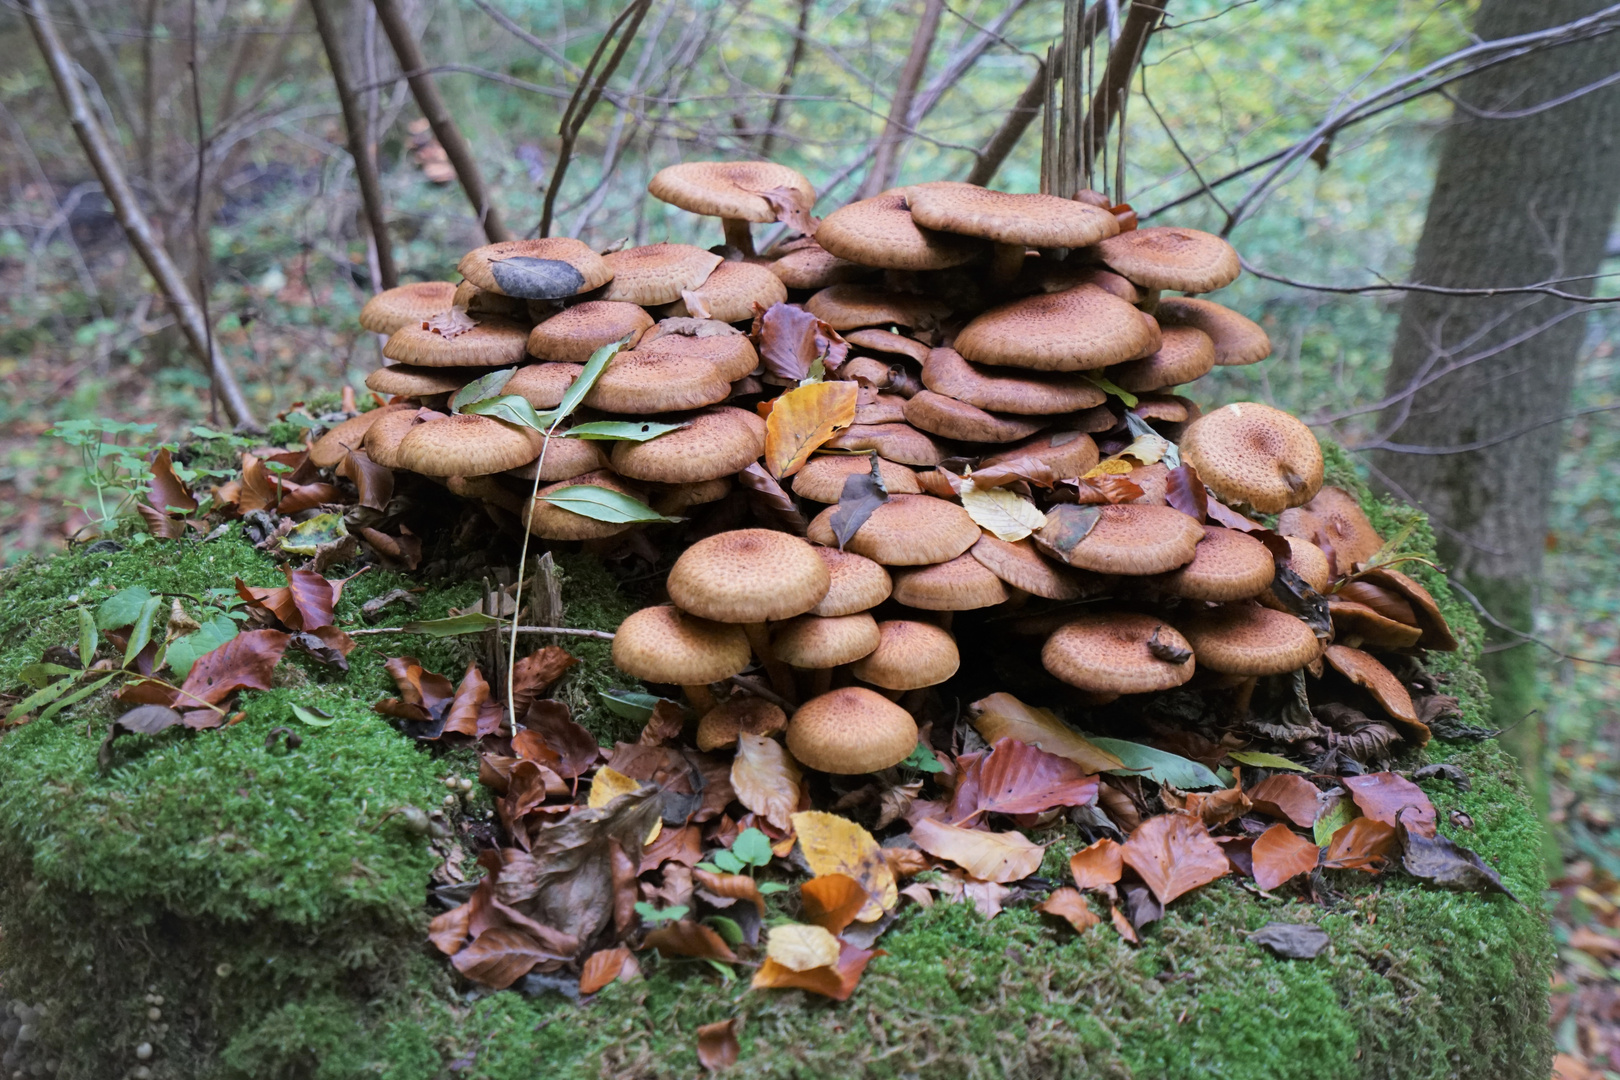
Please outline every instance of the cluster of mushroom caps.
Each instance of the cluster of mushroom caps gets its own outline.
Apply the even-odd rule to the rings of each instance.
[[[795,380],[761,357],[769,312],[791,302],[813,317],[826,378],[857,384],[856,414],[788,482],[799,503],[820,506],[802,538],[769,529],[743,529],[703,538],[678,558],[667,582],[673,604],[632,615],[614,643],[619,667],[650,682],[683,685],[706,720],[699,740],[784,727],[786,711],[748,694],[717,703],[710,688],[759,660],[795,713],[786,738],[803,763],[830,772],[865,772],[895,764],[915,747],[916,728],[899,695],[948,680],[959,664],[950,613],[1018,607],[1015,629],[1044,634],[1043,665],[1093,703],[1188,685],[1243,686],[1260,677],[1320,667],[1331,631],[1298,618],[1299,597],[1341,590],[1330,606],[1341,640],[1326,659],[1401,714],[1402,683],[1355,641],[1398,650],[1444,646],[1450,635],[1422,587],[1391,570],[1375,581],[1349,580],[1370,552],[1332,540],[1361,510],[1323,482],[1322,450],[1303,422],[1269,406],[1242,402],[1205,414],[1178,390],[1220,365],[1254,364],[1271,352],[1262,327],[1201,295],[1234,281],[1241,263],[1225,240],[1193,229],[1136,226],[1134,214],[1089,191],[1072,200],[944,182],[901,187],[811,220],[814,191],[802,175],[770,162],[687,163],[661,170],[648,189],[666,203],[723,219],[726,243],[711,250],[667,242],[602,254],[562,237],[486,245],[460,260],[461,282],[408,285],[376,296],[361,314],[366,328],[390,335],[368,386],[393,400],[328,432],[311,451],[317,465],[336,465],[352,449],[517,514],[533,534],[549,540],[601,540],[639,526],[582,516],[546,500],[557,488],[585,483],[632,495],[671,516],[733,496],[733,477],[757,464],[767,441],[761,408]],[[598,347],[623,342],[574,418],[652,420],[682,425],[647,442],[550,439],[491,417],[442,411],[454,391],[495,368],[516,367],[504,391],[552,409]],[[1012,541],[980,526],[963,492],[999,487],[1027,502],[1045,522]],[[831,524],[848,480],[876,468],[887,496],[841,545]],[[778,220],[804,235],[756,255],[748,223]],[[1280,542],[1248,515],[1279,514]],[[878,604],[905,617],[874,619]],[[1400,722],[1418,723],[1408,698]]]

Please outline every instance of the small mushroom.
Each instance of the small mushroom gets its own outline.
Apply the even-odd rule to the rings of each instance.
[[[918,726],[907,711],[875,692],[861,687],[845,687],[813,698],[798,709],[788,725],[786,737],[789,750],[800,763],[819,771],[848,775],[874,772],[897,765],[911,754],[918,744]]]
[[[740,627],[703,619],[668,605],[639,610],[625,619],[616,632],[612,647],[613,664],[628,674],[651,682],[681,685],[695,708],[705,712],[716,705],[708,685],[728,679],[742,671],[750,662],[748,638]]]

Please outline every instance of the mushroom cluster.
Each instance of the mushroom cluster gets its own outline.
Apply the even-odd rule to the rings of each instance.
[[[1204,412],[1180,391],[1217,366],[1257,363],[1271,352],[1262,327],[1204,296],[1238,277],[1239,257],[1224,239],[1189,228],[1137,227],[1134,213],[1089,190],[1072,200],[941,181],[897,188],[811,220],[815,191],[797,172],[768,162],[684,163],[658,172],[648,190],[673,206],[723,219],[725,243],[710,250],[667,242],[601,254],[573,239],[553,238],[486,245],[460,260],[461,281],[409,284],[372,298],[360,318],[388,340],[367,385],[389,402],[330,430],[311,450],[316,465],[336,466],[352,451],[511,512],[544,541],[603,541],[642,526],[581,513],[547,497],[568,486],[603,487],[689,521],[667,580],[668,604],[635,612],[618,631],[612,655],[622,671],[655,684],[682,687],[701,718],[697,739],[705,750],[781,729],[796,759],[826,773],[865,773],[898,764],[917,748],[919,695],[958,672],[955,612],[1004,621],[1010,644],[1039,634],[1041,665],[1088,706],[1184,688],[1223,691],[1241,717],[1260,678],[1342,677],[1367,691],[1407,738],[1428,737],[1401,682],[1373,653],[1457,647],[1430,596],[1412,579],[1372,559],[1384,545],[1349,494],[1324,485],[1324,455],[1309,428],[1285,411],[1251,402]],[[552,437],[489,415],[454,411],[451,395],[495,369],[515,369],[503,387],[539,410],[556,408],[596,350],[622,342],[571,420],[652,422],[668,433],[636,442]],[[808,455],[773,477],[762,465],[772,404],[822,373],[854,387],[854,416],[828,425]],[[801,235],[756,255],[750,224],[774,221]],[[783,352],[815,362],[813,375],[772,358]],[[757,664],[771,683],[753,679],[734,679]],[[753,511],[762,527],[732,528]]]

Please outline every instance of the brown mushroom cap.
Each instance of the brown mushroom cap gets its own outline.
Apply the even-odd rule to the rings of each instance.
[[[1189,382],[1208,374],[1215,364],[1215,352],[1212,340],[1200,330],[1190,327],[1173,326],[1162,328],[1160,348],[1147,358],[1130,361],[1109,370],[1107,374],[1110,380],[1125,390],[1135,393],[1144,393]]]
[[[880,771],[904,761],[917,747],[918,733],[914,719],[904,709],[869,689],[848,686],[816,697],[801,706],[787,726],[786,743],[794,758],[806,766],[822,772],[849,775]]]
[[[523,397],[533,408],[541,410],[554,408],[560,404],[568,388],[583,371],[583,365],[558,361],[520,366],[502,390],[501,394],[513,394]]]
[[[1188,399],[1174,395],[1164,395],[1144,394],[1139,397],[1137,405],[1132,409],[1140,419],[1175,424],[1180,424],[1197,415],[1189,406]]]
[[[827,594],[810,610],[810,614],[826,617],[848,615],[874,608],[890,596],[892,589],[892,578],[883,566],[865,557],[831,547],[813,546],[814,550],[827,566],[831,578]]]
[[[1323,485],[1324,463],[1321,448],[1309,428],[1289,413],[1258,403],[1234,403],[1203,415],[1189,425],[1181,437],[1180,453],[1197,471],[1204,483],[1224,501],[1246,503],[1261,513],[1274,513],[1307,503]]]
[[[1423,635],[1419,642],[1420,647],[1442,651],[1455,651],[1460,647],[1435,599],[1424,586],[1405,574],[1388,567],[1374,567],[1362,573],[1358,580],[1366,581],[1397,593],[1411,605],[1416,621]]]
[[[1120,504],[1099,507],[1097,519],[1088,534],[1068,551],[1069,565],[1095,572],[1136,576],[1166,573],[1187,564],[1194,558],[1198,544],[1204,537],[1204,529],[1189,516],[1167,506]],[[1055,508],[1046,515],[1049,528],[1061,519],[1061,511]],[[1042,530],[1035,534],[1037,545],[1042,546]]]
[[[382,417],[390,412],[407,411],[414,413],[417,407],[407,403],[392,403],[346,419],[330,428],[309,448],[309,462],[319,468],[330,468],[339,464],[350,450],[361,446],[365,435],[371,426]]]
[[[1060,292],[1086,284],[1094,285],[1132,305],[1141,303],[1144,293],[1123,277],[1097,264],[1026,257],[1022,271],[1014,287],[1020,292]]]
[[[869,426],[891,423],[906,423],[905,407],[908,399],[898,394],[886,394],[880,393],[871,396],[871,400],[857,400],[854,423]]]
[[[871,455],[819,455],[812,458],[792,479],[791,486],[794,493],[802,498],[825,504],[836,504],[841,496],[846,481],[850,476],[868,474],[870,470]],[[907,467],[879,458],[879,473],[889,494],[917,494],[922,490],[915,473]]]
[[[637,345],[637,351],[651,354],[698,358],[710,362],[728,382],[734,382],[753,372],[760,364],[759,358],[749,337],[722,323],[692,320],[664,320],[647,333]],[[694,323],[702,332],[692,334],[682,333],[672,329]],[[709,332],[711,326],[724,327],[729,333]]]
[[[734,474],[755,461],[764,450],[765,424],[756,414],[729,406],[712,406],[693,413],[668,416],[671,422],[684,422],[686,426],[643,443],[617,442],[610,453],[615,471],[630,478],[669,484],[697,482]]]
[[[1259,325],[1236,312],[1212,301],[1189,297],[1162,298],[1154,314],[1163,327],[1185,327],[1200,330],[1211,338],[1215,353],[1215,364],[1221,366],[1237,366],[1255,363],[1271,355],[1271,345],[1268,335]]]
[[[1007,245],[1044,248],[1088,246],[1119,232],[1119,222],[1108,210],[1052,195],[1006,193],[964,183],[940,182],[904,189],[913,220],[925,228],[971,236]]]
[[[1070,375],[1041,376],[1004,368],[979,368],[967,362],[952,348],[935,348],[928,353],[920,378],[927,389],[987,411],[1042,416],[1087,409],[1104,404],[1107,395],[1083,377]]]
[[[1297,535],[1331,549],[1335,572],[1341,576],[1353,573],[1357,564],[1365,562],[1377,554],[1384,542],[1354,497],[1340,487],[1324,487],[1300,509],[1285,511],[1279,518],[1278,531],[1288,535]]]
[[[695,735],[698,748],[705,752],[736,745],[740,732],[763,737],[785,729],[788,717],[781,708],[759,697],[738,693],[700,717]]]
[[[893,598],[903,605],[923,610],[946,611],[976,610],[1006,602],[1010,595],[999,577],[970,554],[964,554],[945,562],[929,566],[898,569],[894,575]]]
[[[988,457],[981,464],[982,469],[1027,457],[1050,465],[1059,478],[1073,479],[1084,475],[1099,463],[1100,455],[1094,440],[1083,431],[1061,430],[1047,432]],[[1113,427],[1111,413],[1108,427]]]
[[[1154,336],[1136,309],[1094,285],[1084,285],[1058,293],[1038,294],[995,307],[972,320],[955,338],[954,347],[968,362],[1050,371],[1074,371],[1099,369],[1144,355],[1153,347]]]
[[[966,442],[989,443],[1013,442],[1031,436],[1051,423],[1043,417],[1034,419],[994,415],[974,405],[925,389],[905,402],[904,417],[913,427],[942,437]]]
[[[621,534],[635,527],[634,523],[603,522],[574,512],[546,500],[548,496],[568,487],[579,485],[594,486],[639,498],[641,494],[625,483],[623,479],[606,468],[576,475],[541,488],[536,495],[526,524],[532,534],[548,540],[576,540],[603,539]]]
[[[684,685],[703,685],[729,679],[749,665],[751,655],[748,639],[740,627],[705,620],[669,606],[643,608],[624,619],[616,631],[612,646],[613,664],[627,674],[650,682]]]
[[[617,353],[610,361],[584,399],[584,405],[607,412],[639,416],[695,409],[725,401],[731,394],[731,384],[712,363],[698,356],[640,349]]]
[[[601,442],[579,438],[568,438],[565,431],[560,431],[549,440],[544,448],[543,457],[508,471],[509,475],[519,479],[534,481],[537,471],[543,484],[566,480],[599,470],[608,470],[609,462]]]
[[[470,381],[487,373],[486,369],[425,368],[402,364],[396,364],[374,370],[365,381],[366,387],[379,393],[418,398],[453,392]]]
[[[739,161],[735,162],[684,162],[661,169],[648,184],[648,192],[659,200],[697,214],[758,223],[777,221],[777,212],[761,192],[776,190],[793,199],[800,209],[808,211],[816,201],[815,189],[806,178],[791,168],[767,161]]]
[[[401,443],[410,428],[429,421],[444,418],[444,414],[428,409],[403,408],[395,410],[388,410],[367,428],[360,443],[372,461],[387,468],[403,468],[397,452]]]
[[[892,496],[875,510],[844,547],[886,566],[920,566],[946,562],[966,552],[982,533],[966,511],[958,504],[924,494]],[[830,506],[809,523],[808,536],[811,541],[829,547],[837,543],[829,520],[837,506]]]
[[[1060,568],[1041,556],[1028,539],[1009,543],[989,533],[984,533],[968,553],[1005,583],[1030,594],[1048,599],[1060,600],[1079,599],[1085,592],[1079,581],[1072,573]]]
[[[931,437],[908,424],[893,423],[877,425],[852,425],[836,435],[823,446],[827,450],[875,451],[886,460],[913,466],[936,467],[946,456],[939,444]]]
[[[810,297],[804,304],[806,310],[839,331],[864,327],[897,325],[918,329],[931,329],[951,313],[950,305],[940,299],[916,294],[894,292],[860,285],[844,284],[824,288]]]
[[[614,277],[600,299],[650,306],[667,304],[679,299],[683,290],[696,289],[722,261],[721,256],[691,245],[670,243],[659,243],[626,249],[602,257]]]
[[[479,319],[473,328],[450,336],[422,328],[420,324],[405,326],[395,331],[384,345],[383,356],[400,363],[427,367],[500,367],[519,363],[525,356],[528,330],[523,324],[492,317]]]
[[[1098,694],[1144,693],[1170,689],[1186,683],[1196,671],[1196,661],[1191,657],[1178,664],[1155,655],[1150,643],[1156,641],[1168,650],[1192,650],[1185,639],[1172,626],[1150,615],[1120,612],[1101,612],[1079,616],[1061,626],[1049,636],[1042,650],[1042,664],[1053,675],[1071,685]]]
[[[584,364],[598,348],[631,337],[628,347],[634,347],[637,339],[654,324],[651,316],[636,304],[600,300],[586,302],[565,309],[535,326],[528,337],[527,350],[533,356],[545,360]]]
[[[1321,645],[1305,623],[1292,615],[1249,603],[1230,603],[1198,613],[1183,621],[1181,629],[1194,650],[1199,664],[1212,671],[1225,674],[1248,676],[1281,674],[1298,670],[1321,656]]]
[[[705,481],[663,486],[662,490],[656,492],[651,505],[658,512],[667,516],[678,515],[695,506],[711,503],[724,498],[733,488],[732,478],[728,476]]]
[[[832,255],[811,239],[805,239],[784,250],[767,264],[768,268],[790,289],[813,290],[864,279],[872,275],[872,270]]]
[[[815,238],[822,248],[836,256],[862,265],[885,269],[918,271],[944,269],[965,264],[983,252],[985,245],[972,239],[919,227],[912,217],[904,193],[890,190],[872,198],[857,201],[832,212],[817,227]]]
[[[843,335],[851,345],[877,352],[903,355],[919,363],[926,361],[931,348],[918,340],[887,330],[870,327],[851,331]]]
[[[753,318],[755,305],[765,308],[787,300],[787,287],[768,267],[752,262],[734,260],[720,263],[697,288],[689,291],[706,309],[709,318],[728,323],[733,323]],[[669,317],[688,317],[691,313],[684,297],[671,302],[662,312]]]
[[[1218,602],[1253,598],[1267,589],[1274,577],[1274,560],[1269,550],[1258,540],[1237,530],[1205,525],[1203,538],[1198,544],[1191,562],[1166,576],[1160,584],[1167,593],[1191,599]]]
[[[960,665],[960,657],[955,640],[949,632],[933,624],[907,620],[889,620],[879,624],[880,641],[876,650],[853,665],[853,674],[862,681],[893,690],[912,690],[942,683],[954,675]]]
[[[546,295],[525,296],[526,299],[558,299],[598,289],[612,278],[612,271],[601,256],[580,241],[570,238],[555,237],[551,238],[506,241],[483,246],[469,252],[457,263],[461,275],[480,289],[500,295],[516,295],[501,288],[497,282],[492,267],[494,263],[513,258],[533,259],[566,265],[573,273],[561,266],[550,268],[556,270],[554,288],[545,290]]]
[[[425,476],[483,476],[514,468],[536,459],[544,439],[539,432],[482,415],[458,413],[410,428],[399,443],[396,454],[400,467]]]
[[[1390,618],[1363,604],[1329,596],[1329,612],[1337,639],[1353,647],[1363,644],[1383,650],[1405,650],[1415,647],[1421,639],[1422,630]]]
[[[1289,562],[1290,568],[1314,590],[1322,595],[1327,592],[1333,576],[1331,567],[1325,553],[1311,541],[1295,536],[1285,536],[1291,551]]]
[[[1177,227],[1147,227],[1125,232],[1097,243],[1094,250],[1102,262],[1139,286],[1196,293],[1209,292],[1231,283],[1242,272],[1238,255],[1229,243],[1217,236],[1202,231]]]
[[[877,648],[879,641],[877,622],[865,611],[844,616],[824,617],[808,614],[796,617],[776,628],[772,638],[772,649],[777,659],[793,667],[803,669],[828,669],[859,660]]]
[[[1366,688],[1405,736],[1422,744],[1428,741],[1430,730],[1420,720],[1408,690],[1396,676],[1376,658],[1361,650],[1342,645],[1334,644],[1327,647],[1324,654],[1327,663],[1355,684]]]
[[[491,475],[469,477],[452,476],[445,479],[445,487],[453,493],[464,498],[479,500],[497,506],[514,514],[521,515],[525,493],[516,492]]]
[[[404,326],[417,325],[431,316],[447,310],[453,305],[456,289],[454,283],[434,281],[409,283],[375,294],[361,309],[358,322],[366,330],[374,333],[390,335]]]
[[[716,534],[694,543],[676,560],[665,583],[670,597],[682,609],[727,623],[753,623],[790,618],[807,612],[826,596],[830,583],[829,570],[807,542],[790,534],[763,529],[744,529]]]

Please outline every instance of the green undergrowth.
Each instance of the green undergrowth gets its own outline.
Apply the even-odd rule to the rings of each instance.
[[[47,1005],[41,1036],[69,1080],[129,1076],[137,1044],[152,1042],[155,1079],[303,1080],[578,1077],[696,1076],[695,1027],[741,1014],[741,1073],[764,1077],[1132,1077],[1136,1078],[1543,1077],[1547,1074],[1546,994],[1551,948],[1542,913],[1538,837],[1510,761],[1495,744],[1435,744],[1401,764],[1449,760],[1469,773],[1471,790],[1426,781],[1445,833],[1482,853],[1523,901],[1441,892],[1400,875],[1327,874],[1318,907],[1292,885],[1265,899],[1229,879],[1177,901],[1134,949],[1103,925],[1079,936],[1022,906],[987,921],[967,906],[904,907],[853,999],[839,1005],[795,991],[754,994],[700,964],[645,958],[646,979],[611,986],[583,1008],[558,996],[473,993],[425,943],[424,889],[437,858],[401,808],[436,809],[446,775],[472,775],[471,753],[437,754],[402,739],[370,706],[393,689],[381,662],[406,652],[455,679],[475,652],[471,643],[381,634],[362,638],[346,677],[290,653],[270,691],[242,695],[243,720],[221,731],[121,738],[109,771],[97,769],[96,750],[115,705],[103,696],[0,738],[0,966],[7,994]],[[75,610],[130,584],[197,596],[238,576],[255,586],[281,583],[277,568],[233,533],[210,543],[156,544],[99,555],[85,549],[8,570],[0,580],[0,683],[15,687],[20,668],[77,636]],[[1487,723],[1488,701],[1471,661],[1481,636],[1472,614],[1452,601],[1438,572],[1407,564],[1440,598],[1466,649],[1429,658],[1472,723]],[[342,626],[359,625],[361,603],[394,587],[421,588],[421,618],[474,602],[478,587],[371,570],[348,583],[337,615]],[[582,661],[558,691],[605,742],[634,732],[594,705],[596,691],[622,681],[607,663],[607,643],[568,640]],[[600,566],[576,556],[561,559],[568,622],[611,629],[629,608]],[[1319,922],[1334,941],[1314,962],[1278,961],[1243,936],[1271,919]],[[1374,503],[1372,520],[1389,537],[1412,524],[1407,549],[1433,550],[1421,515]],[[1053,832],[1046,871],[1060,877],[1074,837]],[[309,729],[292,717],[292,702],[331,712],[332,726]],[[275,726],[297,728],[302,746],[264,748]],[[1331,454],[1332,479],[1359,488],[1344,459]],[[772,898],[772,918],[792,915],[786,894]],[[161,1021],[147,1019],[151,993],[164,995]],[[1473,819],[1471,831],[1452,824],[1453,809]]]

